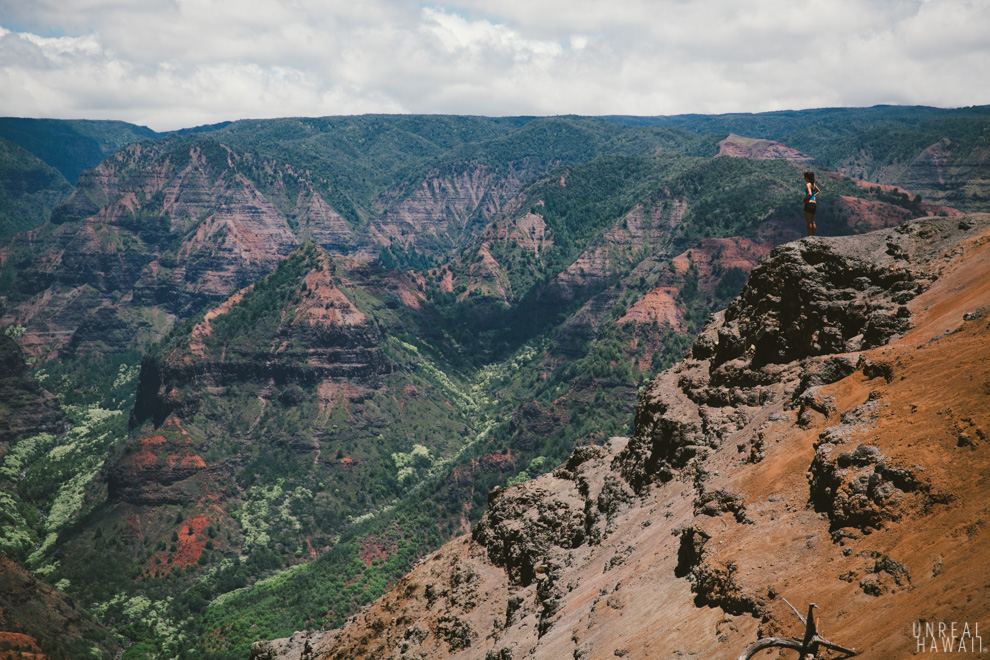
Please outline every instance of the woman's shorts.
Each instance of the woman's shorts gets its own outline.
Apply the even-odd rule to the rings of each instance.
[[[804,203],[804,209],[805,213],[809,213],[812,215],[816,214],[817,203]]]

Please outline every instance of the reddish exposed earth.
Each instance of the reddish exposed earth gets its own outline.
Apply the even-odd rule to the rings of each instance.
[[[785,159],[794,162],[811,166],[815,164],[815,160],[811,157],[783,144],[771,140],[751,138],[731,134],[719,143],[719,151],[718,156],[725,156],[746,158],[757,160]]]
[[[0,660],[45,660],[49,657],[43,653],[35,638],[25,634],[6,632],[0,632]]]
[[[678,290],[674,287],[658,287],[648,293],[630,307],[619,320],[620,324],[630,322],[645,324],[654,322],[663,327],[669,327],[679,331],[684,331],[684,316],[682,307],[677,301]]]
[[[144,575],[148,577],[163,577],[176,568],[182,568],[196,564],[203,552],[208,542],[206,530],[210,523],[209,519],[205,516],[196,516],[183,523],[176,531],[176,539],[173,543],[176,549],[169,551],[161,551],[154,554],[144,566]]]
[[[911,222],[903,228],[843,239],[806,239],[779,249],[756,270],[741,298],[702,332],[691,358],[658,377],[641,397],[633,438],[615,438],[603,447],[583,447],[553,473],[489,495],[489,511],[474,530],[431,555],[380,600],[331,633],[306,633],[254,646],[253,658],[320,658],[636,658],[678,657],[735,658],[761,635],[799,636],[804,630],[787,603],[802,611],[815,602],[823,636],[860,652],[862,658],[897,658],[915,654],[920,642],[942,644],[938,624],[957,622],[956,647],[978,645],[973,628],[990,617],[990,565],[984,560],[990,525],[990,350],[990,215]],[[773,282],[804,271],[803,291],[774,302]]]
[[[65,594],[43,583],[5,556],[0,553],[0,660],[43,660],[50,657],[71,657],[66,653],[69,647],[91,649],[105,653],[110,657],[121,652],[122,648],[115,638]],[[51,655],[45,654],[46,648]]]

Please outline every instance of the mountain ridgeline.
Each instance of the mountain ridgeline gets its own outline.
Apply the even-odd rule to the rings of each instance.
[[[681,128],[695,132],[729,132],[749,137],[773,140],[813,156],[822,166],[849,176],[879,184],[896,185],[935,203],[949,205],[962,210],[980,212],[986,209],[986,171],[990,148],[990,134],[987,127],[990,109],[986,106],[952,109],[916,107],[876,106],[870,108],[793,111],[754,114],[692,115],[651,118],[643,123]]]
[[[103,627],[124,638],[124,658],[245,658],[253,642],[341,624],[444,542],[475,527],[490,508],[492,489],[526,481],[570,461],[575,447],[608,445],[610,437],[630,435],[638,392],[691,348],[712,313],[727,306],[770,250],[803,236],[801,171],[814,167],[822,189],[818,228],[826,236],[860,234],[931,216],[961,217],[961,211],[931,200],[963,200],[969,211],[984,192],[988,166],[980,151],[986,124],[979,110],[874,109],[799,112],[778,123],[771,113],[749,134],[727,118],[518,118],[379,116],[245,120],[162,135],[118,123],[0,121],[0,134],[11,140],[4,190],[21,204],[0,252],[0,327],[10,376],[1,380],[6,431],[0,438],[0,551],[89,610]],[[874,348],[902,330],[896,310],[867,303],[862,338],[845,321],[814,336],[821,353]],[[703,451],[692,444],[675,456],[623,460],[632,491]],[[794,135],[821,122],[833,127],[849,117],[845,157],[815,141],[773,142],[772,129]],[[704,427],[753,401],[727,386]],[[920,165],[941,139],[964,165],[928,171]],[[893,121],[909,136],[899,148],[881,149],[866,138]],[[844,175],[841,169],[866,150],[873,154],[867,182]],[[73,164],[54,160],[60,142],[82,146]],[[894,171],[915,175],[918,189],[889,185]],[[914,292],[906,283],[869,281],[862,286]],[[70,173],[80,167],[74,190],[51,168]],[[93,657],[111,657],[117,646],[97,643]],[[536,564],[510,579],[533,584]],[[705,120],[713,132],[691,132]]]

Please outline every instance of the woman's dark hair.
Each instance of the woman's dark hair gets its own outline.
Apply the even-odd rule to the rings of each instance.
[[[815,176],[814,172],[810,171],[806,171],[805,173],[804,171],[804,177],[807,182],[814,184],[815,180]]]

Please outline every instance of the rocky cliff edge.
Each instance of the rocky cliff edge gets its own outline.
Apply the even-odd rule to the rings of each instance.
[[[254,644],[253,659],[433,658],[646,658],[688,656],[734,659],[759,636],[800,636],[804,629],[786,603],[802,609],[815,602],[827,637],[870,658],[902,657],[917,651],[919,623],[958,622],[956,645],[981,645],[982,639],[958,637],[990,615],[990,565],[983,559],[989,518],[987,468],[990,461],[990,214],[928,219],[863,236],[797,241],[778,248],[756,268],[741,296],[707,324],[686,360],[658,376],[640,397],[632,438],[616,438],[603,446],[581,447],[553,473],[490,495],[490,509],[472,533],[444,546],[338,631],[298,633],[291,638]]]

